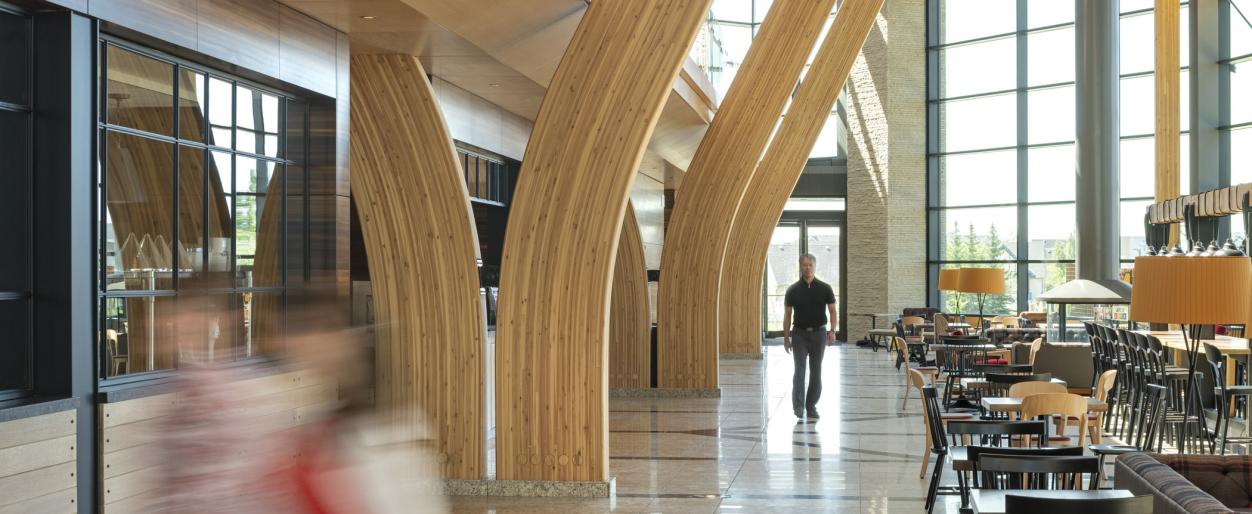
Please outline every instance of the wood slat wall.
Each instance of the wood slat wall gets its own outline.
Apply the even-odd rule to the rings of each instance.
[[[835,4],[834,0],[815,0],[800,2],[777,2],[771,7],[683,179],[666,237],[658,299],[658,386],[672,388],[716,388],[718,383],[718,290],[723,256],[736,208],[752,176],[828,16]]]
[[[77,512],[76,447],[76,410],[60,412],[0,423],[0,514],[23,514],[33,512]]]
[[[647,142],[700,23],[709,6],[709,0],[640,0],[627,2],[594,2],[588,7],[558,67],[536,120],[516,186],[502,262],[500,317],[497,326],[497,479],[606,481],[607,477],[607,369],[611,277],[628,196]]]
[[[159,459],[168,455],[160,445],[173,426],[168,416],[186,399],[179,393],[169,393],[137,399],[101,405],[102,499],[101,512],[118,513],[147,511],[154,507],[153,501],[166,485]],[[264,426],[280,430],[298,426],[315,419],[310,413],[332,406],[338,399],[338,385],[327,377],[312,371],[296,371],[251,378],[231,385],[232,394],[239,393],[233,400],[247,406],[245,411],[239,412],[250,419],[264,421]]]
[[[426,418],[438,423],[439,455],[445,478],[484,479],[484,351],[485,331],[476,263],[479,254],[476,231],[461,168],[447,128],[418,57],[406,55],[358,55],[352,57],[352,148],[353,187],[369,261],[377,328],[376,391],[379,406],[408,409],[416,407],[425,411]],[[415,427],[423,419],[412,413]]]
[[[628,204],[622,226],[613,275],[610,318],[609,357],[609,387],[614,388],[650,388],[651,360],[649,306],[646,266],[640,231],[632,205]]]
[[[720,285],[719,344],[721,352],[759,353],[761,340],[761,291],[766,256],[773,231],[804,168],[810,153],[841,91],[856,57],[886,0],[845,0],[840,9],[789,109],[772,144],[751,179],[736,212],[724,255]]]
[[[1155,33],[1155,76],[1154,80],[1155,96],[1155,201],[1160,202],[1180,196],[1180,188],[1180,62],[1180,4],[1169,0],[1156,0],[1154,13]],[[1174,245],[1178,239],[1178,227],[1172,227],[1169,244]]]

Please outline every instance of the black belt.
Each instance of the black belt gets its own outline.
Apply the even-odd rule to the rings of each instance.
[[[827,325],[822,325],[815,327],[795,327],[794,326],[795,330],[800,330],[810,332],[825,329]]]

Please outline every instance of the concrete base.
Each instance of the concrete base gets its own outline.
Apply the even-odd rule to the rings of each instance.
[[[610,390],[609,394],[610,398],[721,398],[721,388],[615,388]]]
[[[724,360],[763,360],[763,352],[755,352],[739,353],[725,352],[719,354],[719,357]]]
[[[443,494],[450,496],[499,496],[550,497],[613,498],[616,492],[615,477],[611,477],[606,481],[556,481],[534,480],[444,480]]]

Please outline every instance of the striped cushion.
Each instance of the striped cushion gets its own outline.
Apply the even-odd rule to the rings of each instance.
[[[1230,455],[1226,456],[1210,455],[1153,455],[1162,463],[1171,467],[1190,482],[1225,505],[1231,507],[1248,507],[1252,502],[1252,457]]]
[[[1163,463],[1159,460],[1174,456],[1146,453],[1130,453],[1117,458],[1118,465],[1128,468],[1118,472],[1118,486],[1122,484],[1121,478],[1122,473],[1129,471],[1154,488],[1169,501],[1183,508],[1186,512],[1197,513],[1229,512],[1227,507],[1170,466]],[[1195,455],[1186,455],[1182,458],[1195,458],[1200,457]]]

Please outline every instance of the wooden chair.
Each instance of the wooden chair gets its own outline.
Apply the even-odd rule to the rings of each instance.
[[[1144,495],[1125,498],[1069,499],[1045,498],[1017,495],[1005,495],[1005,512],[1017,514],[1052,514],[1060,512],[1068,514],[1152,514],[1154,510],[1154,500],[1152,495]]]
[[[1023,397],[1021,415],[1023,420],[1029,420],[1041,416],[1050,415],[1060,417],[1057,436],[1064,436],[1064,428],[1067,418],[1084,419],[1088,412],[1088,405],[1087,398],[1074,394],[1046,393],[1048,394],[1037,394]],[[1086,436],[1087,423],[1080,423],[1077,441],[1080,445]]]
[[[1008,397],[1013,398],[1025,398],[1032,395],[1039,394],[1062,394],[1068,392],[1067,388],[1063,385],[1049,381],[1031,381],[1014,384],[1009,388]]]
[[[121,369],[124,365],[129,373],[129,356],[120,352],[120,344],[118,331],[114,329],[106,329],[105,332],[106,343],[112,366],[112,372],[110,376],[117,376],[121,374]]]
[[[1117,370],[1107,370],[1098,378],[1095,393],[1095,398],[1100,401],[1107,403],[1110,393],[1116,382]],[[1096,413],[1088,414],[1088,429],[1090,433],[1092,444],[1101,444],[1102,429],[1105,413]]]
[[[909,362],[908,358],[904,355],[903,343],[899,346],[897,346],[896,350],[903,362],[906,378],[906,393],[902,401],[901,411],[907,410],[906,409],[911,390],[915,388],[919,391],[919,399],[921,396],[921,388],[928,384],[933,384],[938,378],[939,372],[939,368],[934,366],[912,366]],[[912,378],[915,374],[923,377],[920,382]]]
[[[1035,362],[1037,353],[1041,348],[1043,344],[1043,338],[1037,338],[1031,344],[1029,352],[1028,363],[1033,366]]]
[[[924,324],[925,320],[920,316],[904,316],[898,321],[906,331],[912,335],[916,335],[920,336],[920,334],[916,332],[915,326]]]

